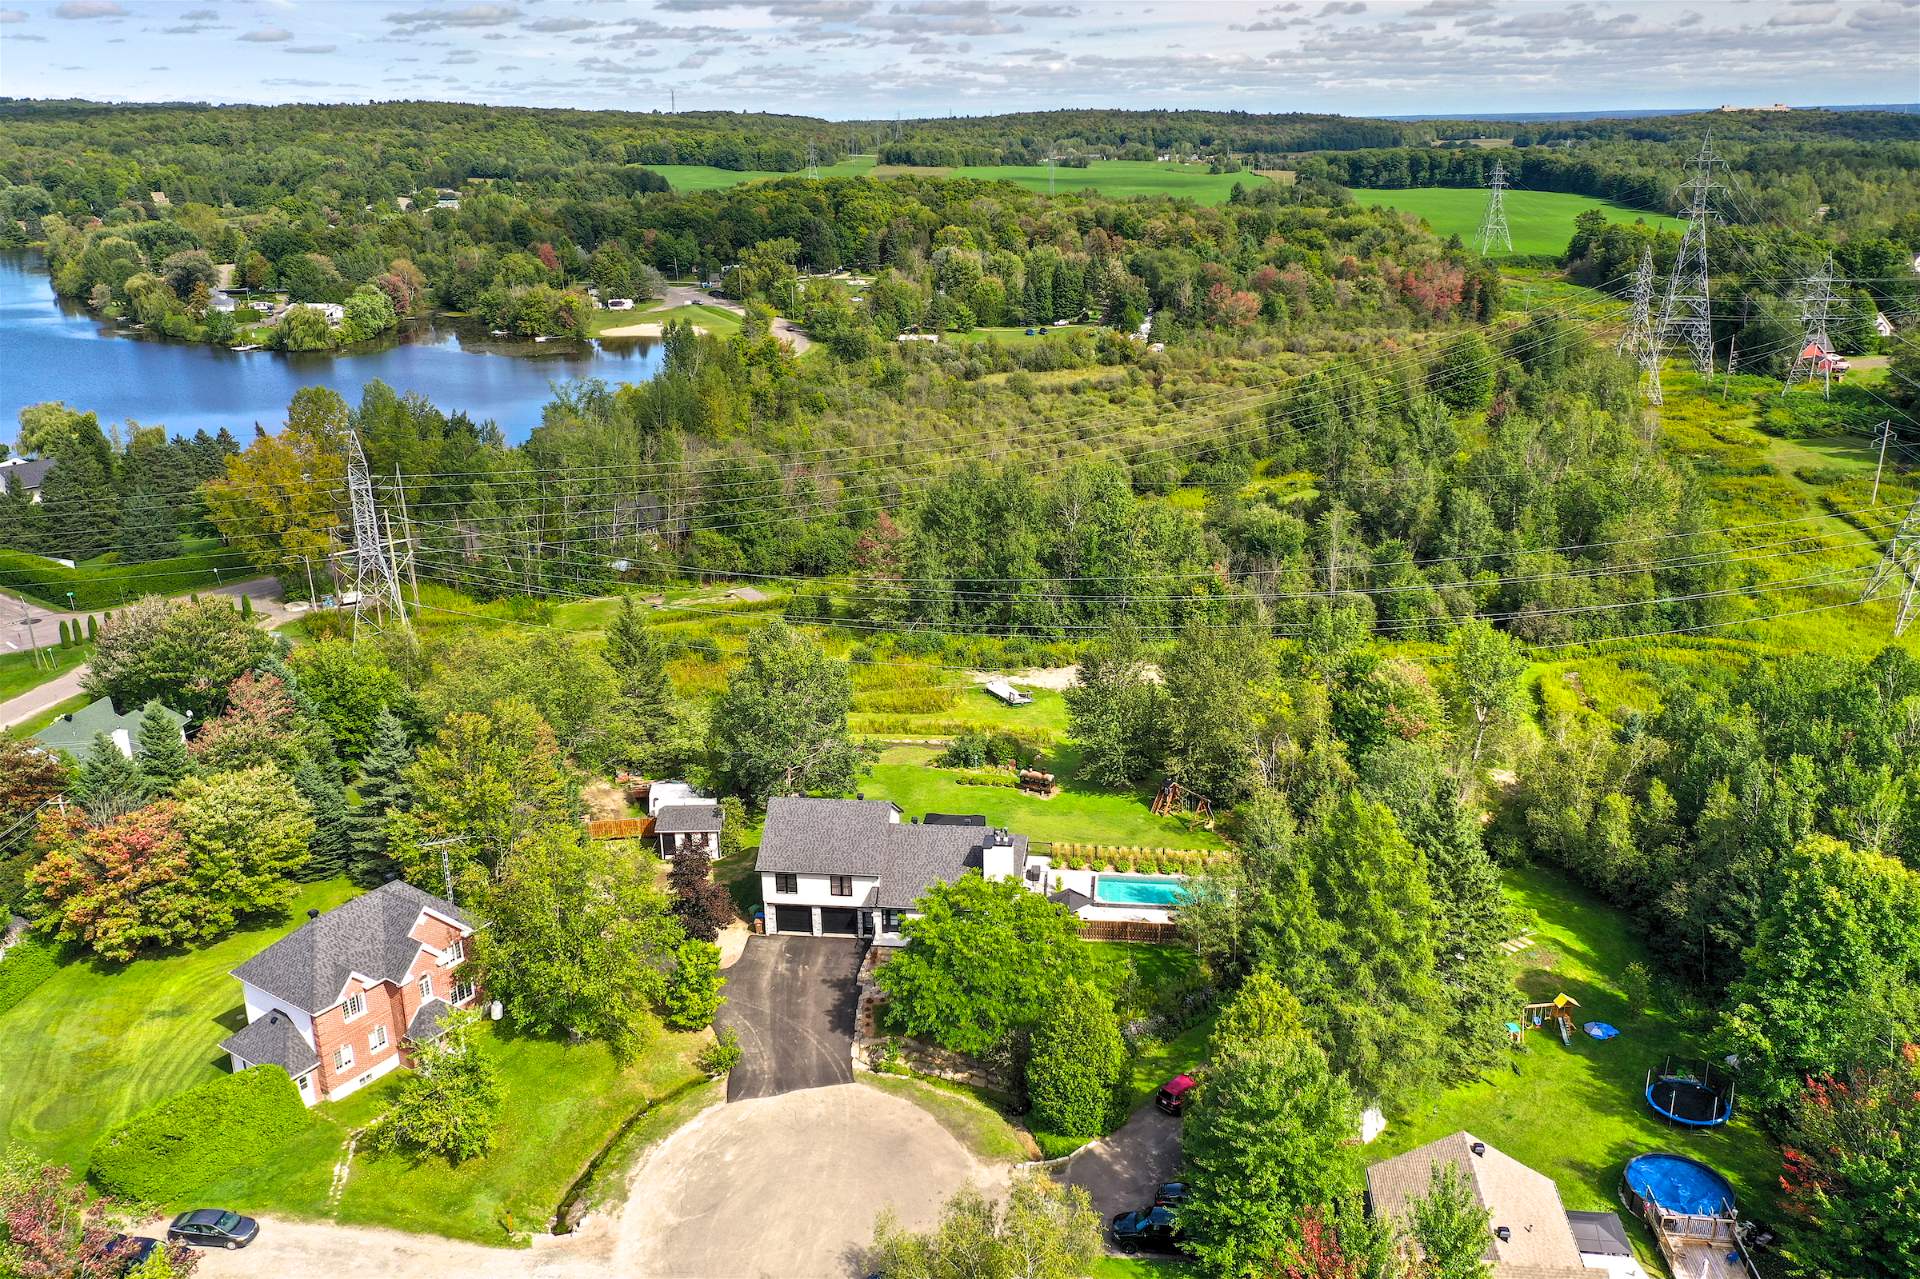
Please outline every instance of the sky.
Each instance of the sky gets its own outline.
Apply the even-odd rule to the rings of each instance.
[[[1920,101],[1920,0],[1792,0],[1569,2],[1558,0],[1066,0],[1031,3],[962,0],[0,0],[0,95],[125,101],[332,102],[406,98],[637,110],[729,109],[871,120],[1087,107],[1333,112],[1348,115],[1457,114],[1645,109],[1785,102],[1793,106]]]

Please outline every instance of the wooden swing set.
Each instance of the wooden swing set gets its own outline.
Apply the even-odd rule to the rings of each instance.
[[[1169,779],[1156,795],[1151,807],[1153,814],[1161,816],[1169,816],[1183,810],[1190,811],[1194,817],[1211,825],[1213,811],[1211,801],[1206,797]]]

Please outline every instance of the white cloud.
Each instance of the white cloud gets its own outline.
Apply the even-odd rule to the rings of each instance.
[[[249,31],[236,37],[239,41],[254,43],[282,43],[293,39],[293,33],[285,28],[275,27],[266,27]]]
[[[118,18],[127,16],[127,10],[114,0],[65,0],[54,9],[54,16],[63,19],[81,20],[107,18]]]
[[[25,11],[13,9],[0,9],[0,25],[16,24],[25,22],[29,16]]]
[[[385,15],[383,20],[388,23],[413,29],[470,28],[499,25],[518,20],[521,12],[516,5],[495,3],[475,3],[457,8],[427,8],[399,11]]]
[[[321,55],[334,53],[338,46],[334,44],[290,44],[284,49],[285,53],[303,55]]]

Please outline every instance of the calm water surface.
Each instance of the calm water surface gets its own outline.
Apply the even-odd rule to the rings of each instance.
[[[0,439],[11,440],[22,406],[54,399],[98,413],[103,425],[129,418],[179,434],[229,427],[244,444],[256,423],[277,430],[293,393],[305,386],[328,385],[356,404],[364,384],[377,378],[401,393],[420,392],[445,412],[465,410],[475,421],[495,420],[510,443],[523,441],[538,422],[553,383],[594,376],[612,383],[644,381],[656,373],[664,356],[660,342],[643,339],[537,343],[489,338],[483,328],[442,320],[409,320],[395,339],[342,354],[247,352],[127,334],[78,305],[55,296],[37,255],[0,252]]]

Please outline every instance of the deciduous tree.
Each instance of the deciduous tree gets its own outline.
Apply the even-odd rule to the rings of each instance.
[[[667,982],[663,1004],[664,1019],[667,1025],[682,1030],[696,1030],[711,1024],[723,999],[721,989],[724,981],[719,968],[720,950],[713,942],[689,938],[679,944],[672,971]]]
[[[1094,1137],[1105,1131],[1116,1117],[1116,1088],[1127,1057],[1109,994],[1091,983],[1076,981],[1064,984],[1032,1033],[1025,1074],[1035,1127],[1067,1137]]]
[[[844,663],[833,660],[803,636],[776,622],[752,636],[744,664],[733,672],[713,711],[708,738],[709,764],[722,790],[759,805],[775,795],[800,793],[836,795],[852,791],[866,756],[848,735],[847,715],[851,705],[851,682]]]
[[[1080,1279],[1102,1256],[1101,1223],[1084,1188],[1066,1186],[1041,1171],[1016,1176],[1004,1208],[970,1184],[949,1199],[938,1226],[926,1233],[903,1231],[889,1208],[880,1215],[867,1265],[887,1279]]]
[[[1407,1231],[1418,1252],[1417,1272],[1421,1279],[1485,1279],[1493,1270],[1483,1259],[1491,1237],[1491,1215],[1452,1164],[1436,1163],[1430,1170],[1427,1193],[1412,1202]]]
[[[449,1013],[438,1038],[413,1045],[413,1069],[404,1079],[391,1107],[370,1126],[365,1136],[368,1148],[377,1151],[440,1155],[455,1163],[492,1152],[507,1095],[492,1055],[480,1043],[479,1012],[469,1009]]]
[[[112,698],[119,707],[139,706],[156,698],[175,712],[190,713],[194,723],[204,723],[225,709],[228,688],[243,674],[260,665],[273,651],[273,639],[257,626],[240,616],[224,598],[166,601],[149,597],[117,612],[103,628],[83,686],[90,696]]]

